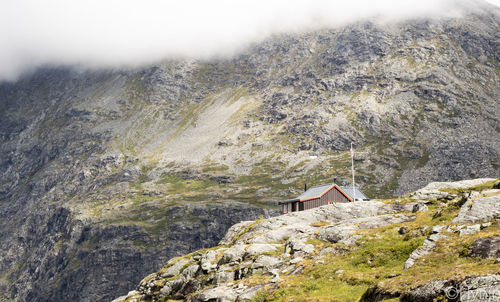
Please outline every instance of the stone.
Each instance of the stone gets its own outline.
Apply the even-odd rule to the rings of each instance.
[[[459,212],[457,216],[451,222],[457,224],[460,223],[468,223],[485,222],[494,219],[500,215],[500,194],[488,197],[481,197],[474,199],[470,199],[461,207]]]
[[[495,182],[493,186],[494,189],[500,189],[500,180],[499,180]]]
[[[237,298],[237,301],[240,302],[245,302],[250,301],[255,297],[258,292],[259,291],[263,289],[265,285],[257,285],[255,286],[254,286],[242,289],[242,293],[239,294]]]
[[[217,255],[216,251],[212,250],[209,250],[203,255],[200,261],[201,267],[203,271],[208,272],[215,271],[215,270],[217,267],[217,263],[215,263],[216,259],[216,255]]]
[[[406,294],[401,297],[401,301],[433,301],[437,297],[446,295],[446,290],[450,288],[453,284],[452,282],[445,280],[436,280],[429,282],[424,285],[412,290],[409,294]]]
[[[161,274],[161,277],[166,278],[175,276],[179,274],[181,269],[186,265],[189,261],[185,259],[180,259],[180,260],[176,262],[165,270],[166,271]]]
[[[216,284],[220,284],[225,282],[232,281],[235,279],[235,274],[234,270],[231,266],[225,265],[221,266],[221,268],[220,266],[215,275]]]
[[[495,237],[483,238],[476,239],[473,243],[469,248],[469,255],[475,257],[486,259],[487,258],[496,258],[500,257],[500,235]]]
[[[252,265],[252,269],[257,269],[262,268],[267,271],[269,271],[274,268],[275,268],[282,263],[284,263],[282,261],[275,257],[263,255],[261,255],[254,261]]]
[[[415,213],[421,211],[427,211],[429,210],[427,206],[424,202],[419,202],[414,205],[413,204],[412,211],[410,212]]]
[[[410,195],[413,199],[442,199],[447,197],[449,193],[442,191],[438,189],[427,189],[427,187],[422,189],[421,189]]]
[[[245,257],[250,257],[266,253],[275,251],[276,250],[278,245],[274,244],[250,244],[246,250]]]
[[[351,224],[345,225],[340,224],[342,225],[330,226],[322,229],[318,235],[318,239],[325,241],[331,242],[332,243],[336,243],[346,238],[354,233],[355,233],[358,228],[357,226]]]
[[[459,229],[459,236],[469,235],[474,234],[480,231],[481,229],[481,225],[479,224],[474,224],[476,225],[466,226],[463,228]]]
[[[442,225],[441,225],[437,225],[431,228],[431,232],[432,234],[436,234],[441,232],[447,227]]]
[[[227,286],[220,286],[208,289],[194,296],[192,302],[210,302],[214,301],[221,302],[234,302],[237,298],[237,294],[234,289]]]
[[[447,237],[447,236],[436,233],[431,235],[426,239],[421,247],[419,247],[412,252],[409,257],[405,262],[404,267],[405,270],[408,269],[413,266],[416,260],[426,255],[432,251],[435,245],[436,241]]]
[[[330,247],[325,247],[327,248],[322,249],[319,254],[320,256],[324,256],[327,255],[332,254],[334,253],[334,249]]]
[[[349,237],[338,242],[347,245],[356,245],[357,240],[363,237],[360,235],[353,235]]]
[[[243,256],[246,252],[246,245],[239,244],[231,247],[224,251],[221,258],[219,262],[219,264],[224,264],[232,262],[240,262],[243,258]]]
[[[301,252],[308,254],[312,253],[315,249],[313,245],[311,244],[307,244],[305,243],[305,239],[301,240],[294,238],[290,238],[287,242],[285,246],[285,253],[289,253],[293,255],[294,253]]]
[[[197,264],[193,264],[187,267],[183,270],[182,275],[185,279],[189,279],[195,277],[197,273],[200,268],[201,267]]]
[[[499,301],[500,295],[500,274],[491,274],[484,276],[472,277],[468,278],[462,282],[460,284],[457,288],[460,290],[460,302],[482,302]]]

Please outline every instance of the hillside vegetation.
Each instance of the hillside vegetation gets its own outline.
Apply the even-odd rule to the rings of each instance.
[[[385,200],[359,201],[352,203],[331,205],[263,220],[243,222],[232,226],[218,246],[171,259],[161,270],[146,277],[133,292],[113,301],[169,301],[173,300],[194,301],[336,301],[445,301],[493,301],[500,296],[500,181],[493,179],[478,179],[451,183],[434,183],[416,192],[400,198]]]

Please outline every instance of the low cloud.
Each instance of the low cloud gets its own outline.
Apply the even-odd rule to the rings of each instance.
[[[44,65],[73,65],[85,68],[132,67],[147,64],[167,58],[188,58],[203,59],[233,55],[250,44],[263,39],[274,33],[308,30],[325,27],[333,27],[369,18],[376,18],[392,21],[418,17],[434,17],[459,14],[464,5],[474,2],[465,0],[324,0],[208,0],[185,0],[181,1],[149,0],[6,0],[0,6],[0,80],[14,80],[22,74]]]

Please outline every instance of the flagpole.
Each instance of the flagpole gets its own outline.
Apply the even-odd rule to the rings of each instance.
[[[355,201],[356,200],[355,195],[356,195],[355,186],[354,169],[354,153],[353,144],[351,141],[351,150],[350,148],[351,154],[352,172],[352,177],[353,195],[353,201]]]

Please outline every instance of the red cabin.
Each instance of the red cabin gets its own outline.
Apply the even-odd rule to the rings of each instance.
[[[333,183],[322,185],[312,187],[296,198],[279,202],[281,206],[281,213],[284,214],[292,212],[301,211],[325,205],[337,202],[352,202],[355,196],[356,200],[368,200],[368,198],[357,188],[348,187],[349,186],[341,187]]]

